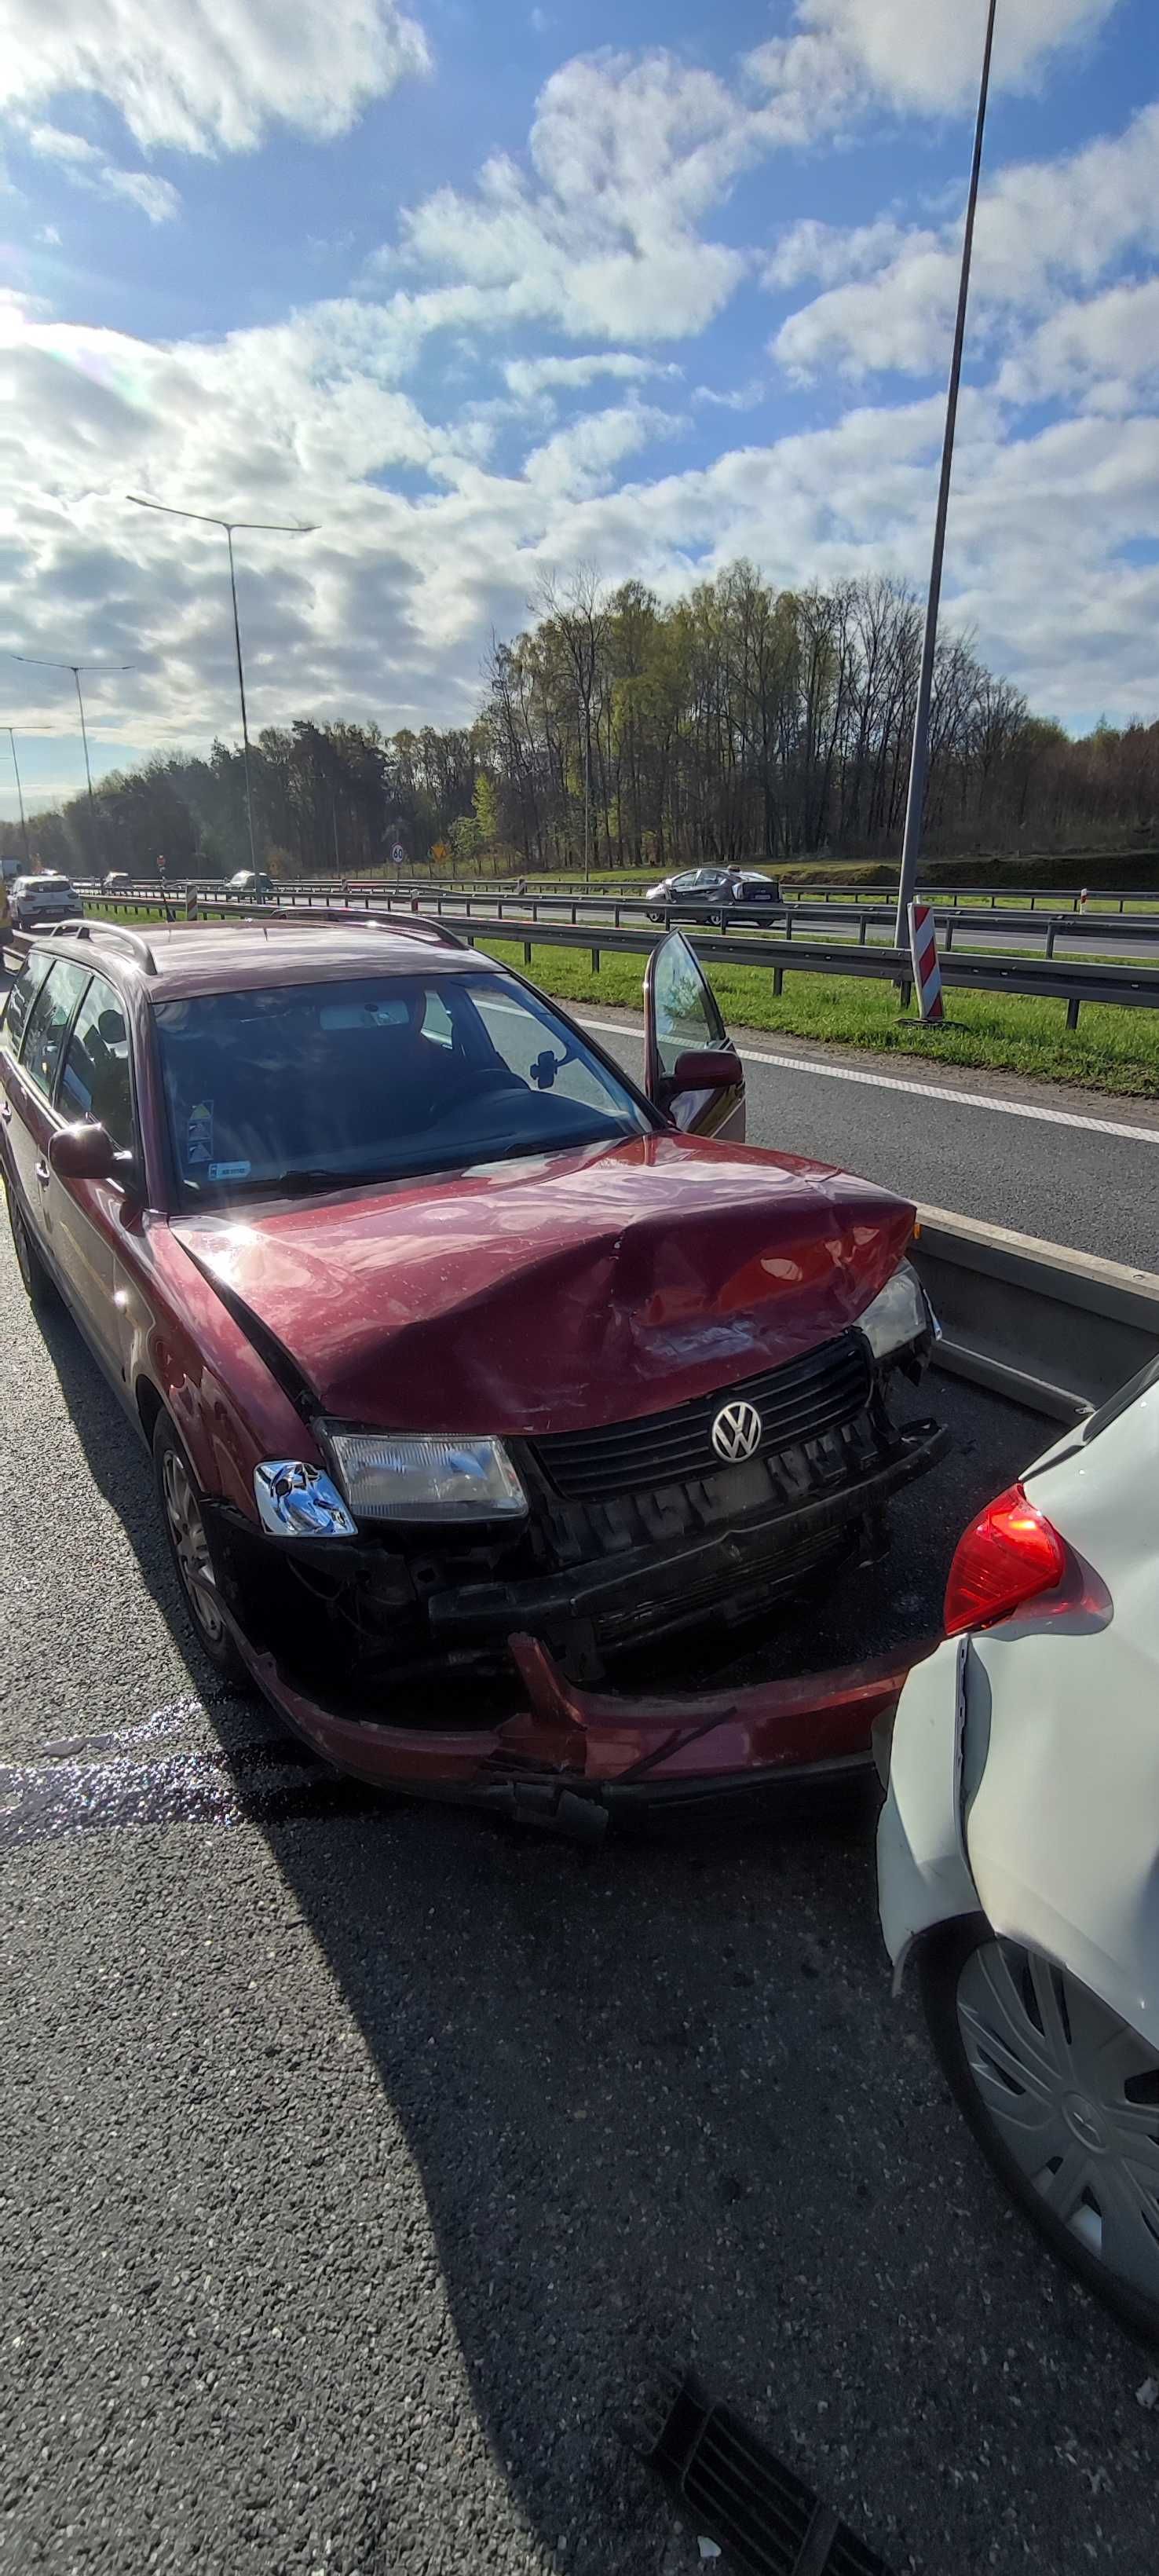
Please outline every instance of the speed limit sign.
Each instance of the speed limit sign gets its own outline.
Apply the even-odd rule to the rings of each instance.
[[[405,863],[406,854],[403,845],[396,842],[393,846],[391,852],[391,861],[398,868]]]

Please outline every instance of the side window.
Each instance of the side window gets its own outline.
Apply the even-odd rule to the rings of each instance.
[[[652,994],[657,1050],[661,1072],[672,1075],[679,1057],[688,1052],[716,1049],[730,1044],[717,1003],[692,951],[679,933],[674,933],[654,952]]]
[[[3,1037],[15,1057],[19,1055],[22,1038],[35,997],[47,971],[48,961],[42,953],[34,953],[27,961],[10,991],[3,1020]]]
[[[94,973],[67,1046],[57,1104],[69,1121],[88,1120],[104,1125],[118,1150],[131,1151],[134,1139],[128,1032],[121,1002],[113,987],[101,976]]]
[[[449,1050],[455,1043],[455,1030],[445,998],[436,990],[431,987],[426,993],[420,1032],[424,1037]]]
[[[77,1003],[89,980],[89,969],[69,960],[55,959],[27,1019],[21,1056],[22,1069],[45,1095],[51,1098],[64,1039]]]

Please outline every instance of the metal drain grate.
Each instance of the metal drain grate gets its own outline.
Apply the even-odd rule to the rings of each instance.
[[[647,2434],[648,2461],[700,2533],[715,2539],[745,2576],[891,2576],[885,2562],[860,2541],[794,2472],[775,2459],[731,2409],[711,2401],[690,2373],[662,2395]]]

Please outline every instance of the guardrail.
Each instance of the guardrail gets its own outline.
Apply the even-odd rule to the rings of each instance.
[[[1002,991],[1067,1001],[1067,1028],[1076,1029],[1084,1002],[1149,1009],[1159,1006],[1159,963],[1154,967],[980,953],[967,958],[955,953],[943,957],[942,980],[947,988]],[[396,896],[375,899],[372,909],[385,919],[395,913],[436,918],[473,944],[485,929],[522,944],[525,964],[531,965],[533,945],[588,949],[596,973],[603,952],[648,955],[668,924],[627,929],[615,924],[545,921],[535,913],[495,910],[450,909],[442,897],[431,904]],[[786,973],[864,976],[899,985],[903,1010],[913,994],[910,953],[885,945],[822,942],[781,936],[768,931],[741,938],[725,931],[713,935],[710,963],[767,969],[772,974],[774,995],[780,995]],[[250,909],[259,917],[291,917],[302,903],[246,908],[219,895],[196,898],[198,913],[236,917]],[[114,917],[139,908],[131,894],[100,898],[103,909]],[[365,897],[363,908],[369,913],[373,899]]]
[[[943,1329],[936,1362],[950,1371],[1063,1422],[1077,1422],[1159,1357],[1159,1276],[936,1208],[922,1207],[913,1258]]]
[[[562,915],[574,922],[611,920],[616,928],[625,920],[656,919],[660,909],[641,896],[614,893],[519,893],[487,885],[474,889],[406,885],[386,888],[351,882],[293,880],[279,886],[275,900],[279,908],[321,908],[339,901],[394,907],[401,900],[440,908],[449,905],[484,918],[528,917],[537,922]],[[1053,957],[1058,939],[1133,945],[1159,942],[1159,914],[1048,915],[1032,910],[999,909],[980,900],[976,906],[933,904],[943,957],[963,929],[983,935],[986,928],[1022,937],[1041,932],[1044,957]],[[705,913],[702,928],[721,920],[757,933],[768,929],[791,939],[801,921],[848,923],[863,946],[874,931],[893,930],[894,907],[875,901],[825,899],[824,904],[799,900],[761,908],[739,905]],[[245,904],[212,880],[189,880],[183,887],[143,884],[109,895],[80,882],[76,892],[93,902],[161,905],[183,910],[190,894],[207,910]],[[664,908],[665,924],[681,918],[680,905]]]
[[[1159,1276],[934,1207],[921,1207],[912,1257],[943,1327],[935,1364],[1056,1421],[1077,1423],[1159,1357]],[[27,935],[5,931],[2,946],[22,956],[32,944]]]

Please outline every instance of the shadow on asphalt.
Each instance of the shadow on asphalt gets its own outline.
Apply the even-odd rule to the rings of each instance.
[[[353,1794],[337,1815],[306,1784],[295,1807],[253,1812],[359,2028],[422,2179],[475,2408],[544,2563],[599,2576],[695,2564],[622,2439],[619,2425],[666,2359],[697,2360],[708,2385],[740,2402],[772,2444],[899,2567],[962,2571],[1024,2564],[1023,2515],[1035,2564],[1077,2568],[1066,2473],[1028,2497],[1016,2460],[1024,2422],[1082,2425],[1120,2383],[1115,2334],[1061,2278],[990,2189],[934,2072],[911,2003],[892,2004],[874,1914],[868,1813],[762,1817],[757,1824],[695,1822],[586,1853],[463,1813]],[[232,1762],[277,1730],[264,1711],[217,1691],[192,1642],[159,1529],[150,1465],[63,1311],[52,1309],[44,1337],[95,1480],[113,1502]],[[927,1625],[957,1529],[1043,1442],[1031,1418],[938,1381],[936,1407],[956,1421],[959,1461],[948,1499],[920,1488],[895,1521],[902,1616]],[[389,2576],[410,2510],[384,2464],[379,2496],[366,2504],[359,2576]],[[850,1592],[840,1619],[870,1652],[874,1589]]]

